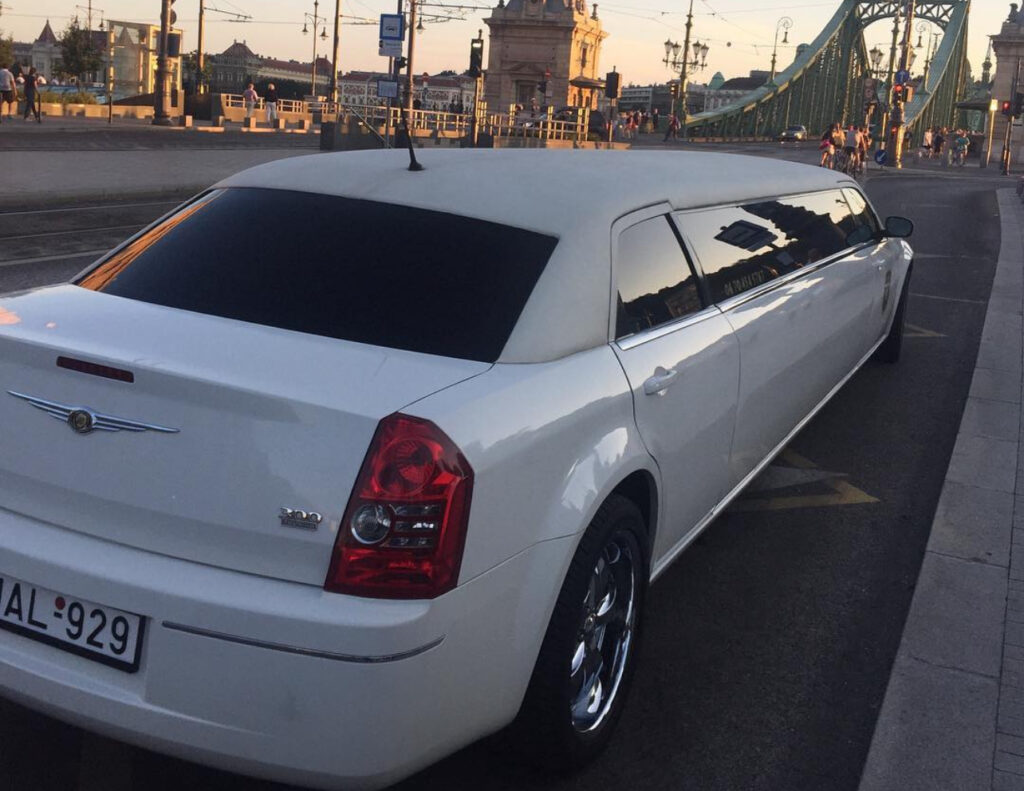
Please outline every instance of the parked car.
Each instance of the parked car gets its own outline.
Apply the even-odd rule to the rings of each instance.
[[[799,125],[790,125],[780,133],[778,138],[780,142],[792,142],[807,140],[807,130],[805,126]]]
[[[759,158],[710,153],[503,150],[421,152],[422,172],[407,172],[401,150],[326,154],[276,161],[226,179],[118,246],[71,282],[0,297],[0,695],[111,737],[232,771],[325,788],[379,788],[501,728],[528,759],[569,769],[590,760],[611,740],[635,666],[647,588],[873,354],[891,362],[899,357],[912,256],[907,219],[880,221],[856,182],[833,171]]]

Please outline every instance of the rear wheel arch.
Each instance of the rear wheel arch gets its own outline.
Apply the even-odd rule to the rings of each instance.
[[[634,503],[641,513],[645,526],[647,537],[646,550],[650,561],[653,550],[658,521],[658,492],[656,480],[649,470],[641,469],[629,474],[614,487],[609,496],[618,495]]]

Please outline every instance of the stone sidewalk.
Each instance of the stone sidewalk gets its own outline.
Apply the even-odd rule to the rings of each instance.
[[[941,789],[1024,791],[1024,463],[1024,436],[1021,423],[1024,334],[1024,208],[1013,189],[1000,189],[1001,247],[972,383],[905,627],[861,781],[860,791],[935,791]]]

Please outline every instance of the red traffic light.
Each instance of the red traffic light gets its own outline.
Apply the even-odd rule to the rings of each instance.
[[[1001,110],[1002,114],[1006,115],[1010,115],[1011,111],[1012,104],[1009,100],[1005,100],[1001,102]]]

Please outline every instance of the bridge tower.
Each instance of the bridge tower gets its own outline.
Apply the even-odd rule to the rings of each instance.
[[[490,111],[505,111],[511,104],[520,104],[525,108],[551,106],[572,106],[596,108],[599,93],[605,84],[599,77],[600,44],[608,34],[604,32],[595,5],[589,14],[584,0],[500,0],[485,21],[490,30],[489,56],[484,97]]]

